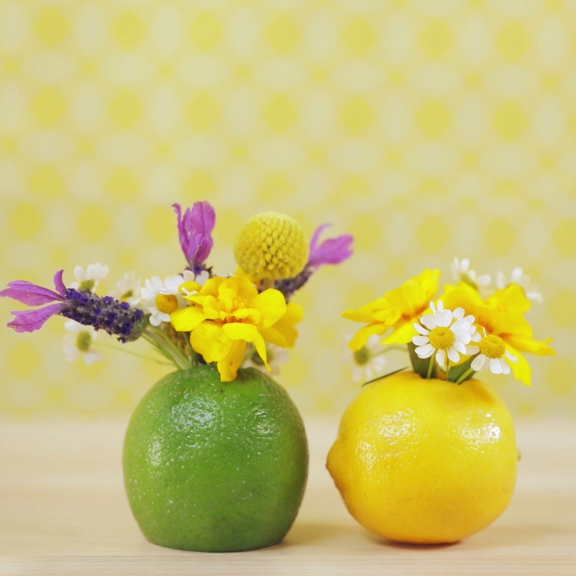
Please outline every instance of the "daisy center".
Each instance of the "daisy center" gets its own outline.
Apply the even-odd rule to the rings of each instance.
[[[370,359],[370,353],[367,347],[365,346],[354,352],[353,357],[354,355],[354,361],[359,365],[364,365],[368,363]]]
[[[453,332],[449,328],[445,327],[437,327],[432,329],[429,335],[429,339],[430,343],[435,349],[440,350],[446,350],[451,347],[455,340],[455,336]]]
[[[178,309],[178,301],[175,295],[158,294],[155,299],[155,303],[156,307],[160,312],[170,314]]]
[[[480,352],[489,358],[494,359],[500,358],[504,355],[506,350],[505,345],[503,341],[500,337],[493,335],[488,335],[483,338],[479,344]]]
[[[76,345],[79,351],[84,352],[88,352],[92,341],[92,335],[87,331],[80,331],[77,336],[76,341]]]

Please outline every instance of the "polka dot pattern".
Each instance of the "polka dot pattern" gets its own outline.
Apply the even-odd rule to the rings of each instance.
[[[304,411],[339,411],[356,392],[349,371],[340,363],[345,335],[358,327],[339,317],[344,308],[359,306],[427,267],[442,267],[447,282],[451,258],[469,256],[478,272],[506,272],[521,264],[546,296],[529,316],[537,338],[554,337],[557,357],[532,359],[534,386],[529,390],[510,379],[483,377],[497,388],[516,413],[576,412],[576,389],[571,346],[576,335],[576,268],[576,42],[576,9],[567,1],[434,3],[354,2],[194,3],[178,0],[167,3],[5,0],[0,6],[0,285],[19,278],[49,285],[54,271],[63,267],[70,283],[74,266],[100,261],[112,267],[103,289],[110,289],[126,270],[144,277],[172,274],[183,266],[170,204],[207,199],[218,208],[213,263],[223,272],[235,269],[232,250],[237,231],[252,214],[267,210],[283,211],[299,220],[309,237],[319,223],[334,222],[331,233],[353,232],[356,236],[356,256],[340,268],[321,270],[298,298],[307,310],[298,345],[281,378]],[[94,415],[128,412],[164,369],[152,363],[104,350],[105,362],[90,367],[66,364],[62,352],[63,322],[53,318],[39,334],[21,335],[1,330],[0,411],[22,416],[47,413]],[[8,321],[14,303],[1,299],[0,317]],[[405,365],[406,359],[392,352],[390,369]],[[135,343],[134,350],[146,354],[145,343]]]

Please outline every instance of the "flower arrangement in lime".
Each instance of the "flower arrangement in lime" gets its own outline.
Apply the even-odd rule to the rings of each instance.
[[[361,365],[374,365],[375,356],[406,345],[414,371],[424,378],[439,377],[460,384],[473,377],[476,371],[488,369],[495,374],[511,374],[527,386],[531,386],[531,369],[523,353],[530,353],[542,356],[555,354],[549,343],[551,339],[534,341],[532,329],[525,315],[531,308],[533,301],[542,302],[542,295],[520,268],[513,269],[509,283],[503,273],[498,274],[497,289],[490,290],[490,275],[478,275],[471,269],[469,260],[455,258],[451,267],[455,284],[445,285],[442,293],[437,295],[441,271],[427,269],[398,287],[387,292],[381,297],[355,310],[348,310],[343,313],[344,318],[367,324],[350,339],[349,348],[353,351],[352,362],[357,368]],[[375,337],[386,347],[377,352],[373,351]]]
[[[222,382],[234,380],[240,367],[250,366],[269,371],[277,368],[271,365],[271,359],[286,360],[279,350],[293,347],[298,335],[296,325],[302,318],[304,310],[290,299],[322,265],[343,263],[352,253],[353,236],[343,235],[320,242],[320,236],[327,224],[319,226],[309,244],[301,225],[289,216],[273,212],[259,214],[250,219],[239,233],[234,250],[239,267],[235,274],[219,275],[207,264],[213,245],[212,234],[216,219],[214,208],[205,200],[183,211],[179,204],[174,204],[180,245],[187,263],[182,271],[164,278],[153,276],[142,284],[134,273],[124,274],[112,291],[104,295],[96,293],[100,283],[107,275],[108,267],[98,263],[74,269],[75,281],[65,286],[62,269],[54,275],[54,291],[24,280],[12,281],[0,294],[36,308],[32,310],[14,311],[14,319],[7,324],[17,332],[32,332],[40,329],[50,317],[58,315],[67,318],[64,352],[70,362],[81,356],[87,364],[102,359],[96,348],[111,345],[95,340],[96,331],[103,330],[124,344],[142,338],[148,341],[164,358],[155,360],[184,370],[199,364],[216,364]]]

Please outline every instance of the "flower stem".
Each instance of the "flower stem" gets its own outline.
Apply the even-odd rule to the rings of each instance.
[[[151,343],[165,356],[179,369],[186,370],[192,366],[191,362],[162,330],[156,327],[148,326],[142,335]]]
[[[435,359],[434,355],[432,355],[430,359],[430,362],[428,368],[426,379],[430,379],[431,377],[434,365]]]
[[[101,342],[94,342],[93,340],[92,344],[96,346],[103,347],[122,352],[133,356],[163,365],[170,366],[171,364],[167,362],[164,362],[160,360],[128,350],[122,347],[109,344]]]
[[[458,385],[462,383],[470,377],[475,371],[471,368],[470,369],[460,376],[456,382]]]
[[[446,369],[445,373],[446,377],[446,381],[451,381],[449,380],[450,366],[450,361],[451,360],[447,359]]]
[[[386,347],[386,348],[371,355],[371,357],[374,357],[385,354],[391,351],[395,350],[402,351],[406,352],[407,351],[406,347],[397,345],[390,345]]]

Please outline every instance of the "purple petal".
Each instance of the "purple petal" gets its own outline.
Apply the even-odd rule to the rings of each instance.
[[[64,296],[66,292],[66,288],[63,282],[62,278],[64,270],[59,270],[55,275],[53,280],[54,282],[55,287],[58,293],[62,296]]]
[[[53,291],[31,283],[27,281],[15,281],[8,284],[8,288],[0,291],[0,297],[9,297],[27,305],[36,306],[45,304],[59,300],[63,300],[63,296]]]
[[[13,311],[12,313],[16,318],[6,325],[10,327],[20,333],[27,332],[32,332],[41,328],[48,318],[59,313],[63,305],[59,303],[35,310],[23,311]]]
[[[316,267],[327,264],[338,264],[349,258],[353,253],[352,249],[353,235],[344,235],[331,239],[326,240],[318,245],[319,238],[323,230],[331,224],[323,224],[318,228],[314,234],[310,244],[310,254],[307,266]]]

